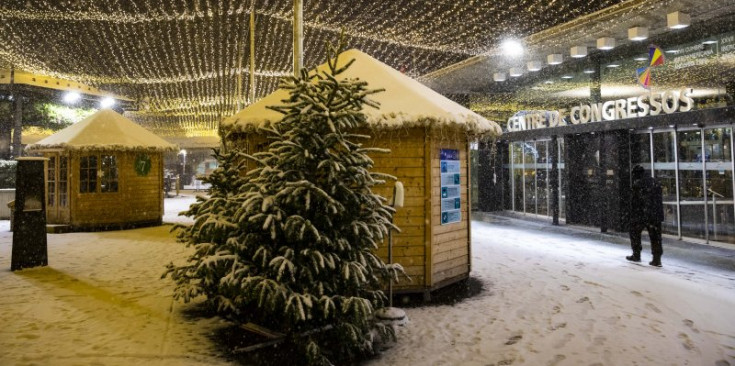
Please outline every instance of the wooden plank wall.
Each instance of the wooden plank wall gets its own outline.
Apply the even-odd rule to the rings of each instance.
[[[400,229],[401,233],[393,232],[393,262],[400,263],[411,278],[410,282],[404,280],[393,287],[400,291],[422,291],[428,287],[426,273],[427,258],[425,212],[425,174],[426,170],[425,157],[425,134],[423,128],[414,128],[380,134],[367,142],[366,146],[385,148],[392,150],[390,154],[372,154],[371,158],[376,162],[372,171],[391,174],[404,184],[404,207],[398,209],[394,217],[394,222]],[[372,189],[375,193],[387,198],[392,203],[394,182],[388,183]],[[388,258],[388,244],[387,240],[378,248],[378,253],[383,260],[387,262]]]
[[[150,222],[160,221],[163,215],[163,161],[161,153],[148,153],[151,159],[151,170],[147,176],[138,176],[134,169],[136,153],[115,151],[103,153],[116,155],[118,167],[118,191],[105,193],[79,193],[79,178],[80,156],[90,154],[75,152],[71,154],[70,184],[71,224],[77,227],[89,227],[118,224]]]
[[[433,287],[449,282],[453,279],[465,277],[469,274],[470,264],[469,183],[467,145],[467,141],[435,140],[432,142],[431,167],[431,199],[432,251],[431,265],[432,271],[431,287]],[[440,216],[441,206],[441,187],[439,149],[458,149],[460,154],[461,188],[461,222],[442,225]]]

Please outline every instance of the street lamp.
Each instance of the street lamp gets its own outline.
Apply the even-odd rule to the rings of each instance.
[[[187,152],[185,149],[181,149],[178,154],[182,156],[182,175],[186,174],[185,173],[186,161]]]

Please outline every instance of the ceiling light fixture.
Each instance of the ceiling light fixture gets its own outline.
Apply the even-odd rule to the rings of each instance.
[[[595,70],[593,69],[587,69],[583,70],[583,73],[587,74],[591,74],[595,73]]]
[[[600,50],[610,50],[616,47],[616,42],[614,38],[610,37],[602,37],[597,39],[596,44],[596,48]]]
[[[563,58],[562,54],[549,54],[547,57],[547,63],[550,65],[555,65],[560,64],[563,62]]]
[[[513,77],[519,77],[524,74],[521,68],[510,68],[509,73],[510,76]]]
[[[539,61],[533,60],[535,61],[530,61],[527,63],[527,67],[528,71],[532,71],[532,72],[541,70],[542,68],[542,63]]]
[[[633,27],[628,29],[628,39],[634,41],[641,41],[647,39],[649,34],[648,32],[648,28],[646,27]]]
[[[680,29],[688,27],[691,23],[691,19],[689,14],[678,11],[670,13],[667,14],[667,24],[668,28],[673,29]]]
[[[574,58],[582,58],[587,56],[587,47],[585,46],[572,46],[570,50],[570,56]]]
[[[506,80],[506,74],[502,72],[496,72],[498,73],[494,73],[493,76],[494,81],[498,82],[502,82]]]

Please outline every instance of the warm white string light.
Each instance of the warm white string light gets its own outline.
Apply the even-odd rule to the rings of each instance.
[[[0,4],[0,65],[11,65],[30,72],[77,81],[140,101],[141,109],[130,114],[134,119],[164,135],[182,132],[212,134],[222,118],[234,113],[239,99],[237,82],[249,85],[249,72],[237,63],[237,50],[248,41],[249,0],[113,0],[101,1],[3,0]],[[480,0],[455,1],[445,0],[395,0],[390,2],[345,0],[321,0],[305,2],[305,65],[312,68],[325,59],[323,43],[335,40],[343,29],[347,43],[412,76],[418,76],[458,62],[472,55],[485,54],[510,29],[518,38],[623,1],[603,0],[590,4],[583,0],[548,2],[537,0],[511,0],[495,2]],[[291,73],[291,32],[292,10],[290,1],[255,0],[256,15],[256,98],[266,95],[278,87],[278,78]],[[247,98],[243,104],[253,103]]]

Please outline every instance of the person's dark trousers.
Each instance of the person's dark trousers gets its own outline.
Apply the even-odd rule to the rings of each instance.
[[[640,254],[642,250],[641,237],[642,230],[646,227],[646,223],[630,223],[630,230],[629,234],[630,236],[631,246],[633,253],[633,257],[640,258]]]
[[[631,245],[633,255],[639,257],[642,250],[641,237],[641,233],[645,228],[648,232],[651,243],[651,249],[654,260],[660,260],[663,253],[662,243],[661,224],[659,223],[631,223],[630,235]]]

